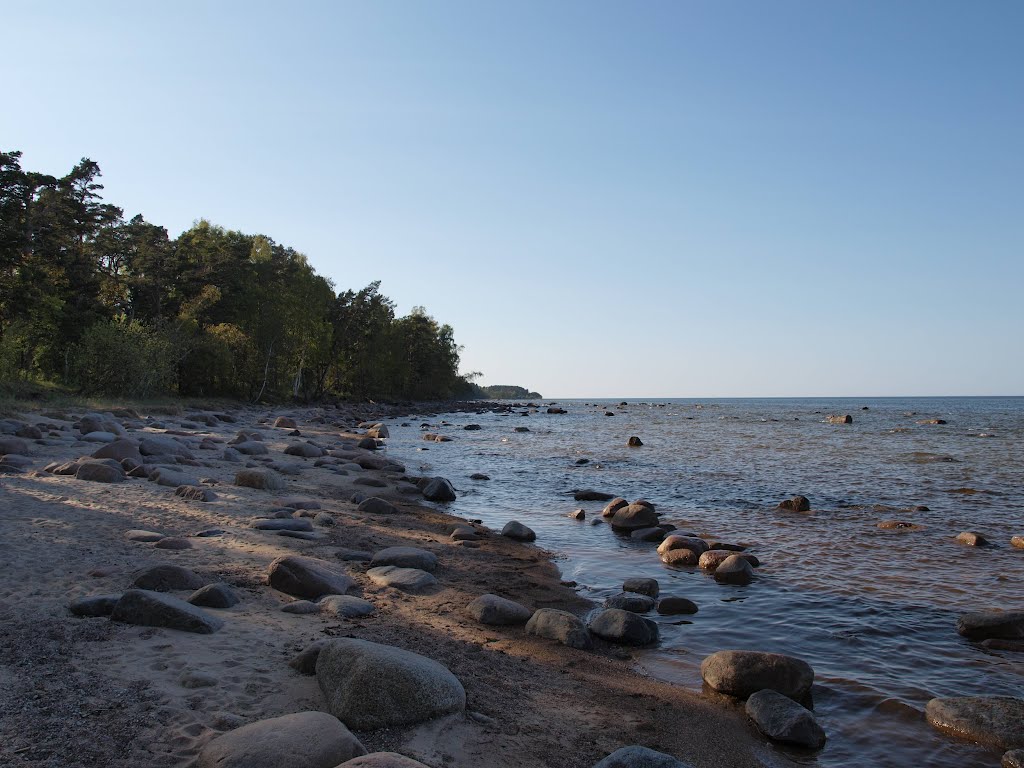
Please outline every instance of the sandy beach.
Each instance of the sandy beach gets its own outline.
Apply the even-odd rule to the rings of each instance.
[[[409,472],[359,467],[362,455],[402,463],[402,457],[359,448],[359,421],[383,414],[331,409],[232,410],[226,422],[207,412],[170,415],[120,411],[109,417],[133,439],[173,440],[183,448],[173,467],[189,485],[213,491],[213,501],[191,500],[145,476],[108,484],[43,470],[91,454],[107,443],[81,441],[80,411],[23,413],[13,420],[38,428],[40,437],[10,437],[3,453],[27,456],[0,478],[0,538],[6,577],[0,592],[0,760],[6,766],[192,766],[211,740],[244,724],[287,714],[328,708],[315,676],[299,674],[288,662],[315,640],[358,638],[412,651],[447,666],[466,690],[466,711],[414,725],[353,731],[368,752],[398,752],[434,768],[539,766],[585,768],[624,746],[639,744],[698,767],[789,765],[745,717],[740,705],[709,699],[646,677],[634,667],[628,647],[596,641],[593,650],[580,650],[525,633],[522,626],[485,626],[465,613],[466,604],[486,592],[517,601],[531,610],[554,607],[582,616],[592,607],[563,582],[542,542],[523,544],[477,525],[477,541],[454,541],[450,532],[474,518],[473,510],[457,500],[440,508],[424,504]],[[163,564],[184,566],[209,583],[224,583],[240,600],[234,607],[202,609],[224,621],[216,632],[203,634],[73,615],[67,606],[78,597],[124,593],[143,570]],[[341,618],[324,610],[304,615],[281,611],[297,599],[267,585],[268,566],[288,554],[323,560],[355,581],[354,593],[373,604],[373,614],[358,618]],[[371,582],[362,555],[395,546],[414,546],[437,556],[436,586],[413,593]],[[251,527],[254,520],[274,517],[316,521],[306,539]],[[236,486],[236,474],[248,464],[282,480],[280,490]],[[224,450],[244,430],[267,452],[225,461]],[[351,498],[358,493],[391,501],[396,514],[361,513]],[[294,444],[311,444],[322,453],[317,458],[283,453]],[[296,498],[320,509],[278,512]],[[163,535],[144,542],[125,537],[137,529]],[[272,425],[281,416],[294,420],[296,428]]]

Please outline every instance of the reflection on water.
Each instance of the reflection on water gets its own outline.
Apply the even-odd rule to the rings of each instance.
[[[936,734],[923,720],[923,705],[934,696],[986,694],[1023,695],[1024,654],[990,651],[963,641],[953,630],[958,613],[989,607],[1020,607],[1024,602],[1024,551],[1009,547],[1010,537],[1024,533],[1024,398],[930,398],[926,399],[665,401],[620,407],[616,401],[562,403],[569,414],[448,415],[451,426],[430,429],[456,438],[451,444],[423,443],[416,417],[407,428],[392,424],[389,451],[407,460],[410,470],[449,476],[461,493],[452,510],[498,528],[513,517],[536,529],[540,545],[559,554],[564,577],[580,583],[583,594],[598,601],[618,591],[626,576],[654,576],[663,592],[694,599],[701,611],[685,621],[660,617],[661,644],[637,655],[652,674],[699,690],[699,662],[710,652],[727,648],[753,648],[797,655],[814,666],[816,714],[830,736],[824,751],[813,755],[780,750],[793,760],[812,765],[997,765],[998,754]],[[707,537],[748,544],[763,562],[754,584],[727,588],[697,570],[671,570],[660,563],[651,544],[636,543],[599,524],[601,502],[574,502],[572,489],[591,488],[655,502],[664,520]],[[959,545],[953,538],[964,529],[982,532],[995,546],[983,549]],[[796,493],[811,499],[811,513],[774,510],[777,502]],[[853,424],[825,424],[828,414],[853,414]],[[588,511],[584,523],[565,516],[579,506]],[[642,437],[643,448],[626,447],[630,434]],[[487,472],[492,481],[470,481],[472,472]],[[880,530],[883,520],[914,524]],[[483,425],[480,431],[461,430],[467,422]],[[426,418],[437,427],[442,417]]]

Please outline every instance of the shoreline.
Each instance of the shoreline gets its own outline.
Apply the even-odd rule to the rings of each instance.
[[[489,592],[538,608],[557,608],[583,614],[591,605],[563,584],[549,552],[487,532],[474,547],[449,540],[450,530],[473,515],[456,500],[446,512],[413,503],[400,474],[371,469],[349,474],[282,451],[292,441],[306,441],[351,451],[341,432],[355,432],[356,422],[422,412],[453,412],[448,404],[377,406],[233,410],[237,422],[200,425],[183,417],[162,417],[164,429],[135,430],[143,424],[130,416],[121,418],[131,435],[162,434],[185,440],[200,463],[177,466],[218,494],[214,502],[189,501],[144,478],[108,484],[39,472],[46,463],[90,454],[98,445],[77,443],[71,423],[28,413],[26,421],[54,424],[52,445],[29,439],[31,465],[0,480],[0,499],[10,511],[0,522],[12,572],[20,578],[0,594],[4,647],[0,671],[5,687],[0,748],[8,765],[187,766],[210,739],[242,724],[306,709],[326,709],[315,678],[297,674],[287,661],[315,639],[352,636],[412,650],[444,663],[466,687],[468,713],[403,728],[354,732],[369,751],[398,751],[432,766],[557,766],[587,768],[620,747],[638,744],[671,754],[695,766],[789,764],[758,735],[737,706],[724,706],[636,672],[625,649],[598,641],[594,651],[580,651],[509,628],[481,625],[463,613],[466,603]],[[235,608],[210,611],[226,621],[223,629],[208,636],[72,616],[66,606],[74,598],[126,589],[135,571],[159,563],[179,564],[226,583],[243,598]],[[317,558],[337,564],[355,580],[376,611],[361,620],[283,613],[280,608],[292,599],[264,584],[268,563],[288,553]],[[418,546],[438,555],[437,589],[416,595],[372,584],[365,576],[367,563],[339,559],[341,549],[375,550],[394,545]],[[227,441],[244,428],[262,433],[271,458],[286,470],[284,490],[271,492],[236,486],[231,482],[240,465],[216,459],[225,445],[206,452],[197,446],[204,437]],[[336,524],[315,529],[320,538],[304,540],[251,529],[251,519],[268,515],[277,498],[298,495],[318,502]],[[357,491],[391,500],[402,512],[378,517],[359,512],[348,499]],[[128,529],[148,529],[186,540],[192,546],[176,551],[124,538]],[[271,425],[273,416],[294,417],[301,435]],[[505,409],[501,403],[466,403],[466,410]],[[211,526],[225,530],[225,535],[205,538],[191,535]]]

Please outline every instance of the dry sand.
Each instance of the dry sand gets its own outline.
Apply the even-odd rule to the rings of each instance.
[[[182,417],[155,417],[195,446],[204,435],[227,441],[243,428],[262,431],[272,459],[302,465],[301,474],[286,477],[286,490],[273,492],[237,487],[231,482],[241,465],[220,460],[221,450],[192,450],[203,465],[180,468],[212,486],[219,498],[209,503],[182,500],[171,489],[140,478],[108,485],[38,471],[49,462],[87,455],[99,446],[78,442],[72,414],[23,414],[25,422],[53,424],[52,437],[29,442],[32,464],[25,473],[0,476],[0,764],[7,766],[190,766],[209,739],[246,722],[325,706],[315,678],[297,674],[287,662],[310,642],[332,636],[358,637],[405,648],[441,661],[464,683],[470,713],[408,728],[356,733],[368,750],[398,750],[435,768],[586,767],[623,745],[639,744],[670,753],[698,767],[789,765],[748,722],[740,709],[643,676],[634,668],[627,649],[600,643],[594,652],[580,651],[525,635],[521,627],[499,628],[480,625],[462,612],[474,597],[489,592],[517,600],[530,608],[555,607],[583,615],[591,606],[562,583],[548,553],[535,546],[487,534],[475,549],[450,541],[448,534],[460,520],[396,492],[396,475],[354,470],[344,475],[281,452],[291,442],[310,439],[325,447],[343,447],[342,428],[354,426],[351,414],[331,409],[279,411],[297,419],[301,439],[271,425],[266,411],[235,411],[239,423],[182,429]],[[73,597],[123,592],[139,569],[162,563],[179,564],[230,585],[241,597],[240,605],[224,610],[206,609],[226,620],[221,630],[209,636],[115,623],[106,618],[77,618],[66,607]],[[359,620],[283,613],[281,607],[294,599],[265,585],[268,563],[282,554],[301,554],[333,561],[355,578],[377,613]],[[400,543],[425,548],[439,556],[439,589],[417,596],[373,585],[365,576],[366,564],[339,560],[342,549],[375,550]],[[313,498],[337,521],[316,542],[288,538],[248,527],[285,495]],[[224,536],[190,539],[193,548],[174,552],[124,538],[125,530],[142,528],[184,538],[208,528],[223,528]],[[355,490],[394,500],[401,515],[365,516],[349,500]],[[143,419],[122,418],[134,437],[160,432]],[[384,478],[384,490],[352,484],[367,475]],[[451,514],[473,517],[458,501],[446,506]]]

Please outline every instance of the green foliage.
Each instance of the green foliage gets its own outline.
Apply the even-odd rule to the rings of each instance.
[[[493,385],[482,388],[486,398],[493,399],[532,400],[543,399],[539,393],[529,391],[523,387],[512,385]]]
[[[331,282],[315,272],[305,256],[262,235],[248,235],[201,220],[174,240],[140,215],[126,222],[119,208],[101,202],[98,164],[85,158],[61,179],[22,170],[19,152],[0,153],[0,381],[44,381],[79,387],[88,393],[142,397],[163,393],[185,396],[310,400],[328,395],[378,399],[442,399],[477,391],[458,373],[459,353],[451,327],[437,322],[420,306],[401,319],[376,282],[358,291],[336,292]]]
[[[93,324],[86,330],[74,352],[74,378],[84,393],[134,397],[147,397],[173,392],[176,376],[176,353],[175,344],[168,334],[144,325],[140,321],[112,320]]]

